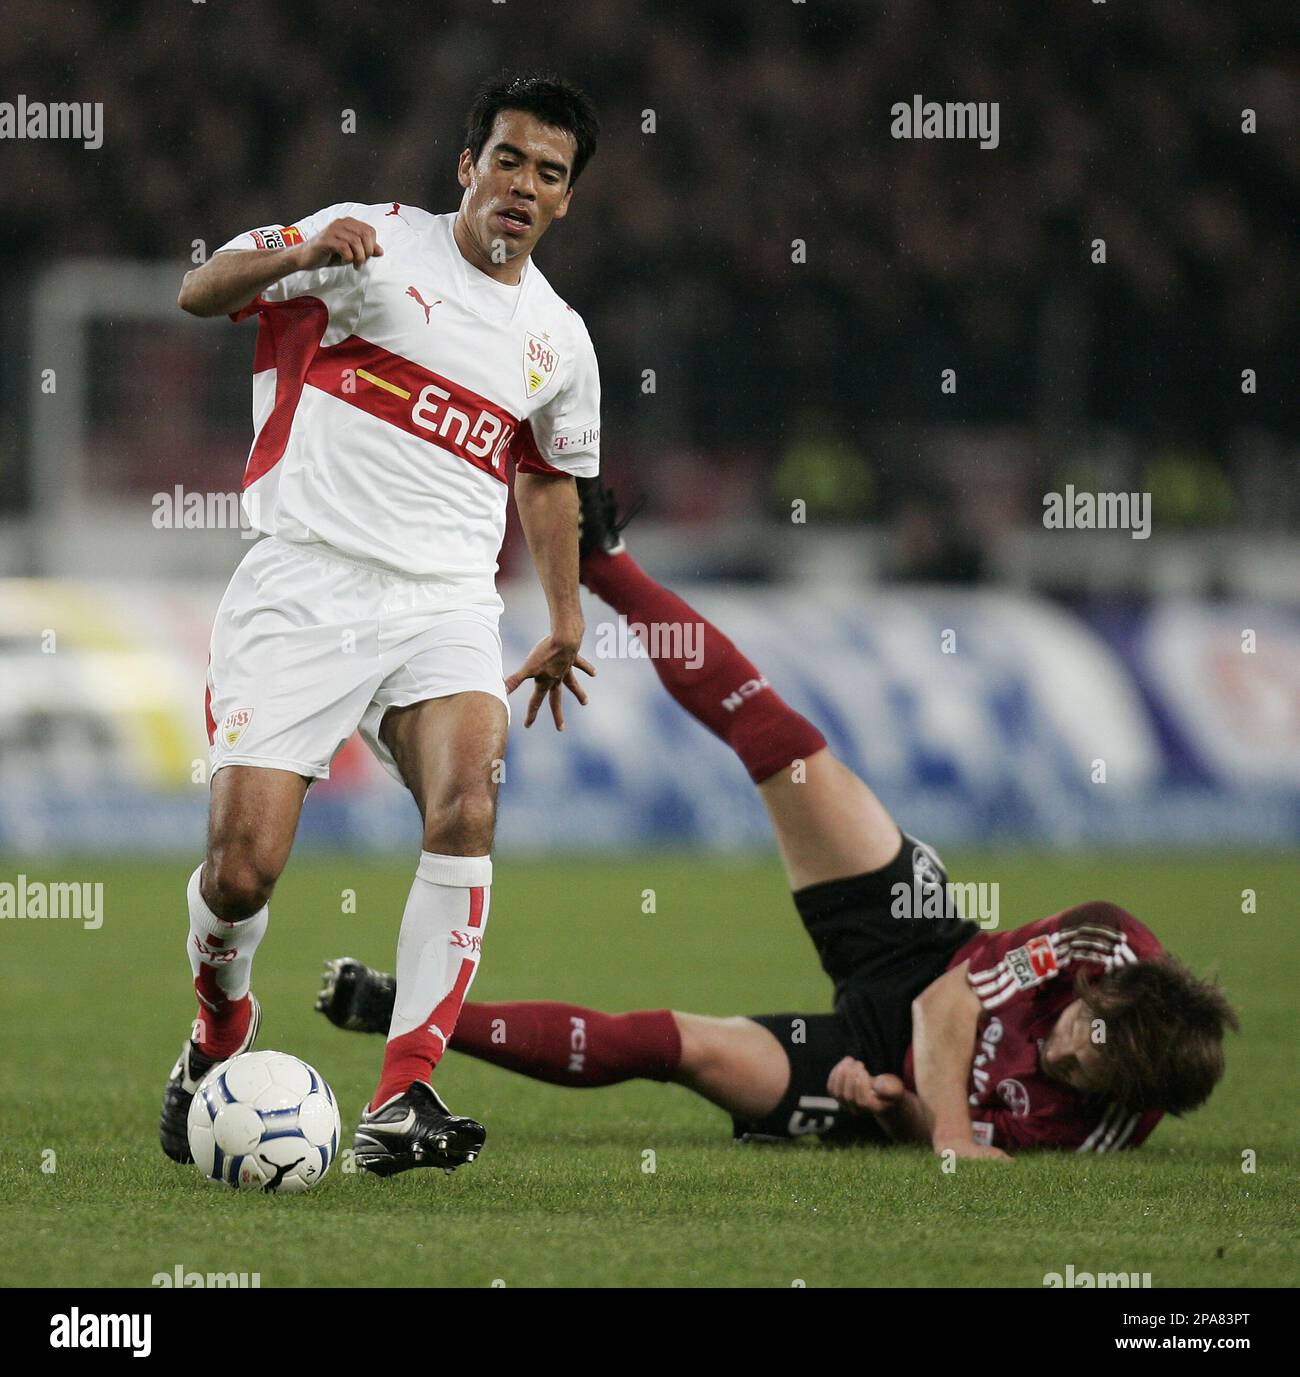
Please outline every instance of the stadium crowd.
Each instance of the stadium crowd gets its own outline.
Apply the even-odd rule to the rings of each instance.
[[[808,453],[846,480],[834,501],[848,517],[909,503],[909,427],[927,421],[1035,426],[1039,440],[1102,425],[1208,457],[1231,483],[1226,436],[1247,423],[1287,433],[1285,388],[1240,397],[1240,368],[1271,372],[1295,356],[1297,267],[1287,248],[1298,170],[1296,89],[1288,80],[1286,10],[1158,1],[1138,6],[947,6],[936,0],[880,6],[709,0],[603,0],[595,5],[457,0],[443,5],[297,0],[291,5],[10,0],[0,32],[0,90],[34,99],[103,101],[103,148],[24,141],[6,144],[0,221],[13,268],[68,255],[136,255],[187,264],[195,237],[212,246],[245,227],[292,219],[333,201],[399,198],[450,210],[462,112],[476,83],[504,64],[559,69],[587,87],[603,109],[603,140],[567,223],[540,256],[554,283],[584,314],[600,352],[609,436],[649,463],[657,446],[696,446],[760,500],[777,504]],[[892,139],[890,106],[912,99],[999,102],[1000,144]],[[940,371],[957,370],[957,395],[940,395]],[[899,455],[883,483],[872,477],[883,454]],[[1257,111],[1258,132],[1242,133],[1242,110]],[[1106,240],[1106,265],[1091,261],[1095,238]]]

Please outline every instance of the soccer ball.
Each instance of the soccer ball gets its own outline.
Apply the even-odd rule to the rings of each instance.
[[[196,1164],[206,1177],[237,1189],[277,1193],[301,1193],[320,1183],[337,1153],[340,1134],[340,1117],[332,1089],[310,1065],[291,1055],[274,1050],[240,1054],[213,1067],[201,1082],[192,1100],[187,1121],[188,1142]]]

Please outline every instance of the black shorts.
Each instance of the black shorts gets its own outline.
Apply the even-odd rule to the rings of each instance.
[[[791,1082],[782,1103],[759,1123],[735,1125],[738,1138],[792,1138],[813,1132],[831,1140],[886,1140],[872,1116],[845,1115],[826,1092],[828,1071],[846,1054],[860,1059],[872,1074],[900,1074],[911,1039],[911,1002],[945,970],[957,949],[979,932],[977,926],[956,916],[948,902],[947,872],[931,847],[904,834],[901,850],[888,866],[869,874],[807,887],[794,893],[794,901],[834,988],[834,1014],[759,1015],[754,1019],[778,1036],[791,1062]]]
[[[760,1120],[748,1121],[733,1118],[733,1133],[736,1140],[747,1142],[785,1141],[816,1134],[823,1143],[873,1142],[883,1144],[889,1141],[873,1116],[847,1113],[827,1091],[827,1082],[831,1069],[853,1049],[847,1021],[838,1013],[791,1013],[753,1016],[754,1021],[771,1031],[782,1045],[790,1064],[790,1081],[784,1097],[774,1109]]]

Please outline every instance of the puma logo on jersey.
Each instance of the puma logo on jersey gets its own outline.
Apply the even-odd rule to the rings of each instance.
[[[404,223],[410,223],[405,221],[405,217],[400,214],[400,203],[394,202],[390,211],[386,212],[384,218],[395,217],[403,219]]]
[[[426,324],[431,323],[431,319],[430,314],[433,307],[442,303],[441,298],[431,303],[425,302],[418,289],[414,286],[409,286],[405,294],[411,297],[421,306],[424,311]]]

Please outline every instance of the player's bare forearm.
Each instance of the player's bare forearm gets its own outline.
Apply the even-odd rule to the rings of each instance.
[[[906,1089],[902,1079],[891,1073],[874,1076],[860,1059],[848,1054],[832,1069],[827,1082],[827,1090],[849,1113],[873,1115],[893,1142],[929,1144],[930,1138],[928,1120],[917,1096]]]
[[[514,491],[523,530],[549,606],[551,633],[536,645],[523,665],[505,680],[508,694],[528,678],[535,682],[524,722],[526,728],[533,724],[543,702],[549,701],[555,726],[563,731],[562,689],[567,689],[585,706],[588,697],[575,677],[574,668],[594,676],[595,670],[579,653],[585,628],[579,597],[578,568],[578,498],[575,480],[571,476],[516,473]]]
[[[369,259],[384,254],[372,225],[352,217],[339,217],[308,241],[278,249],[229,250],[216,252],[208,262],[185,274],[177,302],[183,310],[200,317],[231,314],[252,303],[262,291],[291,273],[325,267],[349,266],[359,271]]]
[[[1006,1156],[998,1150],[975,1144],[968,1108],[967,1091],[981,1006],[966,978],[968,963],[964,962],[958,967],[941,975],[912,1003],[914,1073],[920,1104],[928,1122],[930,1141],[936,1152],[952,1149],[962,1156]]]
[[[178,296],[178,305],[190,314],[201,317],[225,315],[238,311],[256,299],[260,293],[288,274],[299,270],[298,250],[300,245],[273,250],[230,250],[214,254],[208,262],[186,274]]]
[[[578,497],[575,479],[567,475],[517,473],[514,487],[515,499],[525,536],[550,612],[552,638],[561,646],[578,651],[585,627],[580,604],[578,570]]]
[[[918,1096],[905,1090],[890,1109],[878,1115],[878,1120],[896,1143],[927,1145],[931,1142],[930,1123],[929,1118]]]

